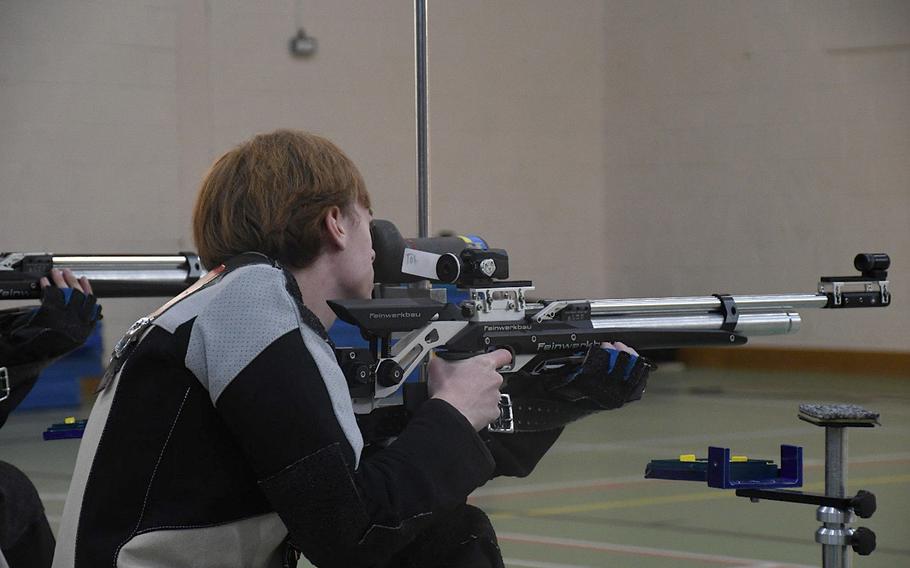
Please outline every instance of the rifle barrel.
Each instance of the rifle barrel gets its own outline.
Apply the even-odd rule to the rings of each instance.
[[[723,329],[724,319],[723,315],[710,313],[698,314],[677,313],[671,314],[592,316],[592,324],[595,329],[637,330],[642,331],[653,330],[698,331],[719,330]],[[767,335],[780,335],[794,333],[800,328],[801,318],[798,312],[767,312],[760,312],[744,312],[740,314],[731,332],[749,337]]]
[[[714,296],[613,299],[588,300],[591,306],[592,316],[607,316],[647,312],[656,313],[706,313],[719,311],[723,308],[721,300]],[[731,296],[737,308],[742,311],[755,310],[796,310],[804,308],[823,308],[828,302],[828,297],[822,294],[780,294],[776,295],[735,295]]]
[[[197,255],[191,253],[172,255],[53,255],[53,266],[60,269],[69,268],[78,276],[85,276],[90,280],[94,293],[99,297],[144,297],[171,296],[180,292],[198,279],[204,273]]]

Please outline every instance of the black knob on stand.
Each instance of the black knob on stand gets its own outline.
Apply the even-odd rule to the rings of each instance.
[[[876,549],[876,534],[871,530],[864,527],[859,527],[854,532],[851,538],[851,546],[856,553],[863,556],[869,555]]]
[[[850,506],[858,517],[863,518],[868,518],[872,516],[877,508],[875,495],[872,493],[861,489],[851,501]]]

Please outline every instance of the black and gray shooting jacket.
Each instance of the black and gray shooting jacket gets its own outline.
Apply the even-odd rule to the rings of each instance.
[[[434,520],[437,513],[461,506],[470,492],[494,475],[495,463],[488,444],[454,408],[442,400],[425,401],[393,444],[366,456],[344,377],[337,363],[331,343],[318,319],[304,306],[294,277],[275,264],[242,262],[156,317],[94,404],[81,445],[58,536],[54,567],[275,567],[293,563],[293,548],[301,551],[318,566],[382,566]]]

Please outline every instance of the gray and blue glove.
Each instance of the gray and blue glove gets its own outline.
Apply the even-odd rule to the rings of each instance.
[[[641,399],[645,389],[650,371],[655,368],[654,364],[642,356],[611,348],[592,346],[587,352],[581,365],[570,373],[546,379],[544,389],[552,396],[595,411],[619,408],[626,403]]]
[[[37,307],[19,308],[0,311],[0,364],[6,375],[6,379],[0,387],[0,427],[5,422],[8,415],[28,394],[42,369],[58,358],[82,345],[91,334],[101,316],[101,308],[87,283],[84,279],[79,282],[89,293],[84,293],[67,285],[77,282],[71,272],[66,275],[72,282],[65,282],[58,271],[54,275],[55,286],[46,281],[42,281],[43,295],[41,305]]]

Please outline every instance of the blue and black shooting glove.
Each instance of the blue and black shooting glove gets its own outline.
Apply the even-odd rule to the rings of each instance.
[[[96,323],[101,317],[101,307],[97,303],[94,295],[87,296],[80,291],[69,288],[60,289],[52,285],[43,290],[42,304],[38,307],[23,311],[9,320],[5,329],[0,326],[0,334],[3,344],[0,348],[0,365],[14,365],[55,359],[82,345],[92,333]]]
[[[649,373],[654,367],[653,363],[641,356],[631,354],[611,348],[592,346],[587,352],[580,367],[567,375],[554,377],[546,380],[544,388],[553,396],[593,410],[608,410],[618,408],[629,402],[640,400],[645,390]]]
[[[4,392],[0,392],[0,398],[7,398],[0,402],[0,426],[5,422],[6,417],[31,389],[41,370],[56,359],[82,345],[92,333],[97,321],[101,319],[101,306],[97,304],[95,295],[87,295],[70,288],[61,289],[52,285],[44,288],[41,306],[0,311],[0,367],[6,368],[7,378]]]
[[[641,398],[645,389],[649,372],[656,367],[646,358],[597,345],[593,346],[583,353],[581,364],[570,364],[538,374],[517,373],[509,376],[508,382],[503,391],[511,396],[516,432],[542,432],[557,430],[569,423],[599,411],[614,409]]]

